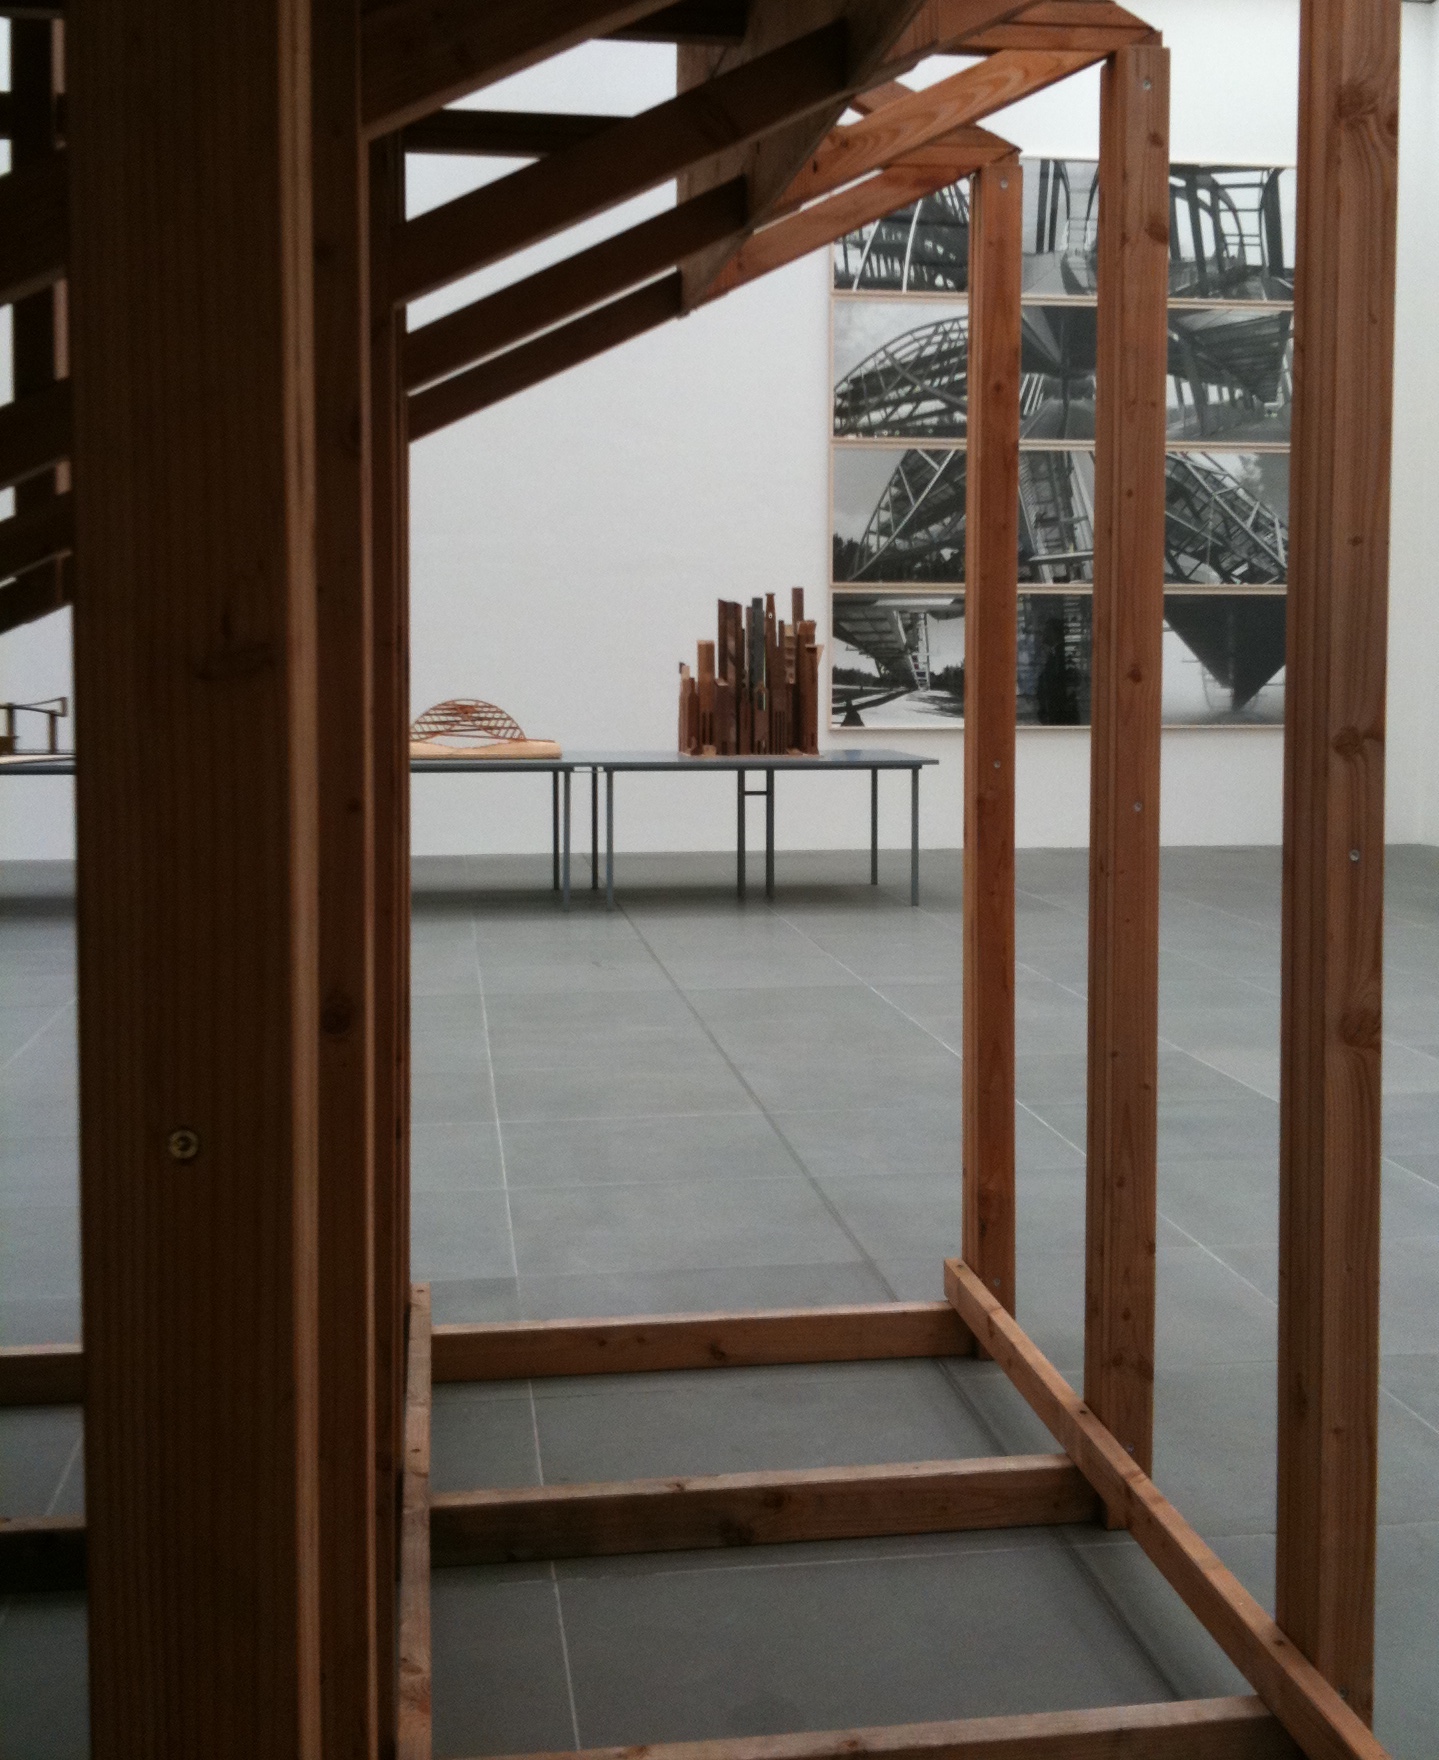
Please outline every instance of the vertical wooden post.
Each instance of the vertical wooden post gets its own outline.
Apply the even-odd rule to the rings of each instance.
[[[378,1751],[378,1658],[390,1654],[376,1627],[375,1143],[374,982],[375,954],[374,790],[371,738],[373,642],[370,542],[370,300],[368,153],[360,132],[359,0],[311,0],[313,139],[317,669],[320,834],[319,1237],[323,1725],[325,1753],[361,1759]]]
[[[1165,493],[1166,314],[1168,263],[1168,52],[1143,44],[1118,51],[1103,69],[1101,116],[1092,681],[1086,1277],[1084,1398],[1148,1473],[1151,1468],[1155,1282],[1158,991],[1159,790]]]
[[[68,43],[78,585],[75,613],[83,1287],[85,1326],[90,1722],[95,1757],[316,1756],[321,1733],[317,1298],[318,914],[309,0],[198,7],[185,0],[108,0],[75,8]]]
[[[11,169],[20,170],[52,155],[56,149],[57,96],[63,89],[63,25],[49,20],[16,18],[10,22],[11,94]],[[64,282],[16,301],[13,308],[13,388],[17,400],[44,389],[68,372]],[[72,565],[68,558],[49,562],[29,578],[27,586],[48,609],[60,607],[72,598],[67,575]],[[68,464],[15,485],[15,512],[29,512],[70,486]]]
[[[966,495],[963,1101],[963,1256],[999,1301],[1013,1313],[1015,1298],[1015,1133],[1014,896],[1016,670],[1018,563],[1018,468],[1022,266],[1022,175],[1017,153],[985,167],[971,180]]]
[[[1398,118],[1399,12],[1398,0],[1306,0],[1302,10],[1286,752],[1282,1023],[1277,1617],[1286,1632],[1367,1720],[1372,1715],[1379,1315],[1380,1086],[1386,645]]]
[[[375,1208],[374,1259],[376,1430],[378,1521],[377,1628],[381,1645],[380,1726],[383,1742],[393,1742],[397,1716],[394,1658],[401,1479],[404,1460],[406,1309],[409,1298],[409,1010],[410,976],[408,452],[400,361],[405,318],[390,302],[386,278],[388,234],[404,213],[404,159],[398,136],[388,136],[370,148],[371,323],[371,516],[374,606],[373,713],[375,928]]]

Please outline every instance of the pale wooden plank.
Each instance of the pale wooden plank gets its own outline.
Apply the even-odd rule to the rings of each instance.
[[[375,1188],[373,1229],[375,1344],[376,1641],[383,1659],[393,1659],[397,1626],[398,1528],[404,1448],[406,1355],[405,1320],[409,1294],[410,884],[408,741],[409,737],[408,448],[399,364],[405,318],[391,302],[383,278],[385,253],[372,250],[370,401],[372,619],[372,746],[374,809],[374,1110]],[[384,236],[403,214],[405,160],[397,136],[374,142],[369,153],[371,238]],[[379,1673],[378,1722],[388,1740],[397,1726],[397,1668],[382,1665]]]
[[[435,1495],[430,1504],[430,1541],[435,1567],[457,1565],[1089,1522],[1100,1507],[1086,1480],[1065,1457],[1045,1455],[783,1472],[733,1474]]]
[[[499,1323],[469,1326],[443,1325],[433,1328],[433,1375],[436,1382],[491,1380],[826,1362],[890,1360],[971,1354],[972,1339],[947,1302],[724,1313],[646,1316],[629,1319]]]
[[[645,1745],[644,1760],[844,1760],[857,1754],[878,1760],[1298,1760],[1299,1751],[1258,1699],[1237,1697],[1030,1714],[899,1726]],[[582,1749],[577,1760],[635,1760],[636,1748]],[[574,1760],[569,1754],[514,1756],[511,1760]]]
[[[1119,51],[1104,69],[1101,98],[1099,284],[1096,414],[1091,715],[1085,1392],[1090,1404],[1147,1471],[1152,1459],[1154,1344],[1158,1037],[1159,785],[1164,554],[1168,251],[1168,52],[1157,46]]]
[[[1307,0],[1301,12],[1301,75],[1286,702],[1280,1189],[1279,1465],[1276,1594],[1279,1623],[1364,1717],[1372,1715],[1378,1399],[1385,704],[1399,80],[1399,7],[1346,0]]]
[[[317,1314],[318,769],[315,748],[309,16],[303,0],[197,7],[184,0],[105,0],[67,22],[71,312],[79,577],[74,618],[77,721],[82,1282],[86,1335],[89,1718],[97,1760],[116,1755],[244,1757],[317,1753],[320,1744],[319,1353]]]
[[[0,1407],[83,1403],[84,1395],[84,1358],[80,1346],[64,1344],[43,1344],[0,1348]]]
[[[959,1314],[1105,1502],[1115,1526],[1125,1527],[1311,1760],[1385,1760],[1385,1752],[1365,1724],[1161,1493],[1124,1447],[961,1260],[945,1264],[946,1289]]]
[[[971,183],[966,514],[963,962],[963,1256],[1011,1313],[1015,1298],[1015,783],[1022,223],[1022,174],[1017,153],[981,169]]]
[[[325,1751],[363,1756],[378,1752],[379,1668],[389,1666],[391,1640],[377,1633],[374,1197],[374,1022],[375,906],[372,676],[373,608],[369,517],[371,412],[367,389],[371,336],[368,162],[360,127],[360,0],[311,0],[314,345],[319,886],[323,903],[317,945],[321,1007],[318,1047],[319,1159],[318,1163],[319,1315],[322,1361],[319,1420],[323,1472],[320,1483],[322,1720]]]
[[[430,1339],[431,1314],[429,1285],[414,1285],[409,1312],[404,1468],[402,1497],[399,1611],[399,1683],[397,1760],[430,1760],[431,1750],[431,1627],[430,1623],[431,1505],[429,1489],[431,1429]]]

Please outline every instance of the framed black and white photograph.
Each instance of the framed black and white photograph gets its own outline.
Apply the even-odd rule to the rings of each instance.
[[[1292,168],[1174,164],[1170,171],[1170,299],[1292,302],[1296,175]]]
[[[836,300],[833,313],[834,434],[837,439],[896,438],[923,440],[963,440],[966,431],[967,395],[968,312],[964,303],[891,299]]]
[[[834,730],[956,727],[962,724],[964,708],[964,599],[962,594],[834,592],[831,596],[830,687],[831,725]]]
[[[1171,307],[1169,313],[1168,376],[1168,433],[1170,440],[1288,445],[1293,370],[1292,313],[1286,307]]]
[[[1095,388],[1097,337],[1097,310],[1092,304],[1026,304],[1022,311],[1021,358],[1021,441],[1093,441],[1095,430]]]
[[[1279,726],[1284,717],[1285,594],[1275,593],[1166,595],[1162,674],[1162,712],[1166,726]]]
[[[1289,460],[1287,452],[1198,451],[1173,449],[1166,455],[1166,580],[1175,583],[1247,586],[1283,584],[1287,578]]]
[[[835,446],[832,456],[832,578],[836,584],[960,584],[964,579],[966,454],[962,449],[867,446]]]
[[[838,291],[950,294],[967,292],[970,213],[968,181],[953,184],[840,239],[833,248],[833,286]]]
[[[1097,290],[1096,247],[1098,210],[1098,164],[1092,160],[1028,160],[1023,160],[1023,291],[1026,297],[1094,299]]]
[[[1022,449],[1019,461],[1019,579],[1021,583],[1056,585],[1093,581],[1094,459],[1093,449]]]

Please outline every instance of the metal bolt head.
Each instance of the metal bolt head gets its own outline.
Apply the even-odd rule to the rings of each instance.
[[[168,1153],[173,1160],[187,1162],[195,1159],[199,1152],[201,1142],[198,1135],[193,1129],[182,1128],[171,1131],[167,1144]]]
[[[1358,848],[1350,849],[1349,856],[1351,863],[1358,863],[1360,860],[1360,852]]]

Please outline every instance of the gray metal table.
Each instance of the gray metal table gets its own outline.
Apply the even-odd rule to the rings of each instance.
[[[476,759],[457,758],[451,759],[411,759],[411,773],[545,773],[551,776],[552,808],[552,887],[561,893],[564,909],[570,908],[571,805],[571,783],[577,761],[569,758]],[[0,762],[0,775],[74,775],[74,754],[20,756]]]
[[[871,783],[871,884],[878,885],[878,783],[881,770],[909,771],[911,780],[911,905],[919,904],[919,776],[922,768],[939,760],[887,749],[844,748],[810,755],[740,755],[693,757],[673,752],[577,752],[568,761],[591,772],[592,820],[592,887],[598,887],[598,778],[605,774],[605,886],[608,905],[614,907],[614,777],[619,772],[690,773],[734,772],[737,776],[737,894],[743,899],[746,891],[746,799],[763,797],[765,801],[765,896],[774,896],[775,775],[781,770],[836,774],[868,771]],[[764,774],[764,789],[747,789],[746,776],[754,771]]]

